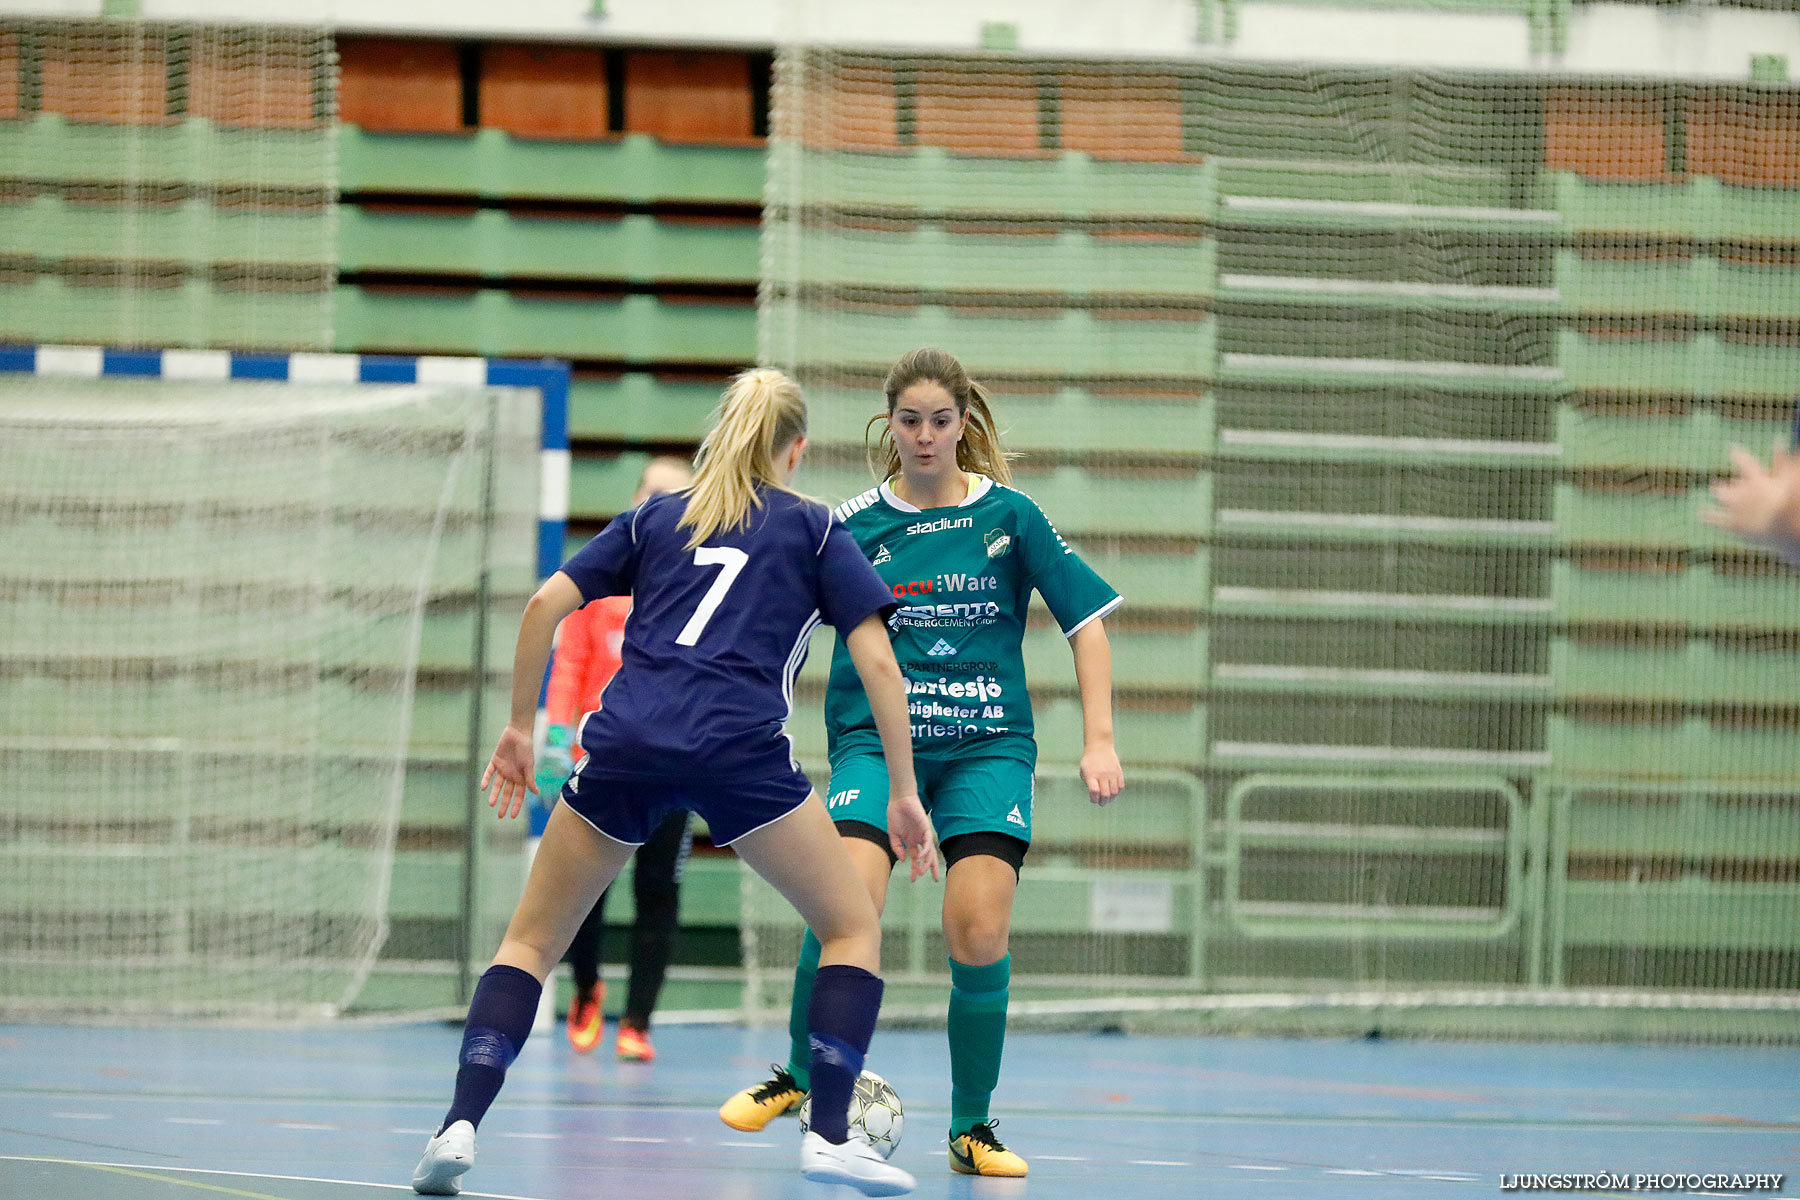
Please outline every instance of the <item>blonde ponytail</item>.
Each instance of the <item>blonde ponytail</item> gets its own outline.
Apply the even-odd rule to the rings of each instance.
[[[909,352],[892,367],[884,383],[887,411],[872,418],[865,429],[865,446],[870,466],[882,481],[893,477],[902,467],[889,422],[901,394],[918,382],[934,382],[945,388],[968,421],[957,449],[957,467],[963,471],[980,473],[1005,486],[1013,483],[1009,463],[1014,456],[1004,450],[987,389],[971,380],[959,360],[945,350],[928,347]]]
[[[694,482],[686,491],[689,503],[677,526],[693,528],[687,547],[696,548],[719,531],[742,527],[761,500],[754,487],[758,482],[787,490],[777,476],[776,458],[806,432],[806,408],[799,385],[779,371],[761,367],[738,374],[723,395],[709,432],[696,455]]]

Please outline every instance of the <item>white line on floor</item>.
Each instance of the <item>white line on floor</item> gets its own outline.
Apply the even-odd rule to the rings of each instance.
[[[367,1181],[172,1166],[159,1163],[129,1163],[82,1160],[48,1156],[0,1155],[0,1161],[18,1161],[94,1167],[112,1167],[149,1172],[174,1172],[203,1175],[329,1184],[342,1186],[375,1188],[412,1193],[410,1185],[371,1182]],[[499,1193],[464,1192],[460,1194],[467,1200],[541,1200],[543,1198]]]

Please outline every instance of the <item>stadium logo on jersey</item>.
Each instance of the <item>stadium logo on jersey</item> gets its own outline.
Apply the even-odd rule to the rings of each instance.
[[[985,534],[983,539],[987,549],[987,553],[990,558],[998,558],[1004,556],[1010,549],[1012,538],[1001,529],[996,528]]]
[[[1015,804],[1005,819],[1009,822],[1023,827],[1026,823],[1021,814],[1019,806]]]
[[[930,655],[939,657],[950,656],[956,654],[956,648],[944,639],[940,639],[926,652]]]
[[[934,521],[913,523],[904,530],[907,536],[933,533],[956,529],[972,528],[974,523],[973,517],[954,518],[946,517]]]
[[[872,560],[872,565],[878,566],[891,561],[892,556],[886,545],[882,544],[878,546],[878,552]]]

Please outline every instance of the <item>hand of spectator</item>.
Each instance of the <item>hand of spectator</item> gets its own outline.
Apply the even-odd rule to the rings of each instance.
[[[1700,519],[1774,553],[1790,563],[1800,566],[1800,457],[1777,443],[1767,468],[1740,445],[1730,450],[1735,472],[1730,478],[1714,482],[1710,489],[1715,504],[1702,511]]]

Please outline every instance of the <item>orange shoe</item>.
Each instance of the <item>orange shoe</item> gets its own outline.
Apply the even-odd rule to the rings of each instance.
[[[605,989],[604,981],[599,981],[585,994],[578,992],[572,1000],[567,1015],[567,1035],[571,1045],[577,1053],[585,1054],[591,1052],[600,1039],[603,1029],[603,1004]]]
[[[622,1020],[619,1027],[616,1043],[616,1055],[619,1060],[649,1062],[655,1058],[655,1051],[649,1038],[647,1029],[639,1029],[626,1023]]]

